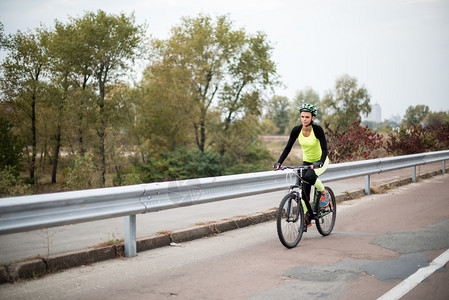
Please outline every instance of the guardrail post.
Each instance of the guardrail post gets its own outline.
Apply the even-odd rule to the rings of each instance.
[[[442,162],[442,172],[443,174],[446,173],[446,165],[445,167],[446,163],[445,165],[446,161],[444,159]]]
[[[125,257],[135,257],[136,255],[136,215],[132,215],[128,216],[125,216],[125,229],[124,233],[125,237],[124,242]]]
[[[366,175],[365,178],[365,194],[370,195],[370,175]]]
[[[416,166],[413,166],[412,169],[412,181],[415,182],[416,182]]]

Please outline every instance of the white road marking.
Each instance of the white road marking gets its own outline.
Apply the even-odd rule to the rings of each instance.
[[[443,253],[432,261],[428,266],[420,269],[382,296],[377,300],[388,300],[399,299],[406,294],[415,287],[421,282],[437,270],[443,267],[449,260],[449,249]]]

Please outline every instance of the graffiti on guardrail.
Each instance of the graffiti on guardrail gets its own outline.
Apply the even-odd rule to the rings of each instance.
[[[171,203],[179,207],[181,203],[184,205],[190,205],[194,204],[199,201],[204,193],[203,187],[200,179],[191,179],[189,180],[182,180],[172,181],[168,183],[167,190],[167,195]],[[213,179],[212,182],[216,182],[216,179]]]
[[[296,171],[287,171],[285,178],[286,180],[287,186],[295,184],[297,180],[298,175]]]

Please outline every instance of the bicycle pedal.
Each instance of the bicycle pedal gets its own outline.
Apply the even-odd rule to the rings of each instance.
[[[311,222],[310,224],[306,224],[305,223],[303,232],[307,232],[307,229],[312,226]]]

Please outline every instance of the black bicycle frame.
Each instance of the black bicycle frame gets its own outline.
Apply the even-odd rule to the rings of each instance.
[[[311,217],[314,219],[318,219],[319,217],[318,213],[319,211],[318,207],[319,203],[318,199],[320,198],[321,194],[315,187],[314,192],[314,196],[315,196],[313,204],[314,204],[314,208],[311,207],[310,202],[310,194],[308,195],[307,196],[304,192],[303,183],[307,183],[311,186],[313,185],[305,181],[302,177],[302,173],[304,169],[299,169],[300,174],[298,174],[295,185],[290,186],[290,190],[292,193],[294,188],[299,188],[301,191],[301,196],[304,197],[303,199],[309,212],[312,212]],[[299,192],[295,192],[297,193],[297,197],[300,198]],[[302,199],[298,199],[298,205]],[[296,221],[297,221],[299,212],[298,210]]]

